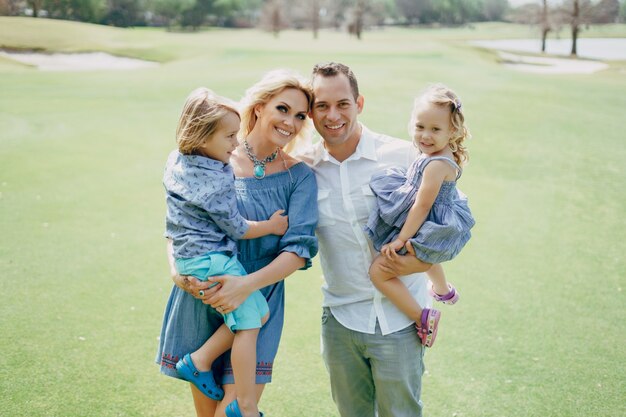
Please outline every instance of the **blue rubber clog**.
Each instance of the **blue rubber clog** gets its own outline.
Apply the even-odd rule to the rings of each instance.
[[[194,365],[189,354],[187,354],[175,365],[179,376],[185,380],[195,385],[203,394],[212,399],[218,401],[222,400],[224,396],[224,392],[215,382],[212,371],[202,372],[198,371]]]
[[[225,410],[225,413],[227,417],[243,417],[240,411],[237,400],[236,399],[228,405]],[[264,417],[263,413],[259,412],[259,417]]]

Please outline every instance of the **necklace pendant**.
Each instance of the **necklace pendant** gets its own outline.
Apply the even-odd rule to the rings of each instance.
[[[260,165],[255,165],[253,169],[253,174],[256,179],[263,179],[265,176],[265,170],[264,166]]]

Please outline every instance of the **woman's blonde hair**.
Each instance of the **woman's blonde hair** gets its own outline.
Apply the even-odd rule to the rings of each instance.
[[[420,94],[415,99],[409,125],[409,133],[414,139],[416,131],[416,119],[419,108],[423,103],[429,103],[450,109],[450,121],[452,128],[452,135],[449,142],[449,146],[453,153],[455,161],[459,166],[465,165],[469,159],[469,155],[466,148],[463,143],[467,139],[472,137],[465,123],[465,118],[462,109],[462,103],[456,94],[446,86],[442,84],[433,84],[428,87]]]
[[[253,129],[257,121],[255,110],[256,105],[264,105],[268,102],[276,95],[286,89],[293,88],[299,90],[306,96],[307,102],[307,114],[310,110],[313,102],[313,93],[309,83],[301,76],[296,72],[286,69],[278,69],[266,73],[262,79],[246,90],[246,92],[240,103],[241,115],[241,123],[240,138],[245,139]],[[301,130],[283,149],[287,153],[293,153],[298,149],[306,146],[310,143],[311,139],[312,124],[307,115]]]
[[[230,112],[240,115],[235,103],[228,99],[217,95],[207,88],[201,87],[192,91],[187,98],[177,126],[176,135],[176,139],[180,153],[185,154],[194,154],[201,145],[213,135],[218,128],[221,119]]]

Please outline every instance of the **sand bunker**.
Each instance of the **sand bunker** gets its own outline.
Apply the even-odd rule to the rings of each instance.
[[[590,74],[608,68],[607,64],[602,62],[573,59],[554,58],[518,55],[506,52],[498,51],[498,54],[502,62],[506,67],[521,71],[527,72],[549,74]]]
[[[157,67],[158,63],[136,59],[115,56],[102,52],[78,53],[52,53],[52,54],[32,52],[12,52],[0,50],[0,56],[26,64],[36,66],[39,70],[46,71],[83,71],[106,70],[126,70]]]

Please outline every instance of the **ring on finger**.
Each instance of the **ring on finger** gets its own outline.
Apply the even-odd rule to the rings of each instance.
[[[200,295],[198,296],[202,296],[201,297],[205,295],[203,294],[205,294],[203,290],[199,290],[198,294]]]

